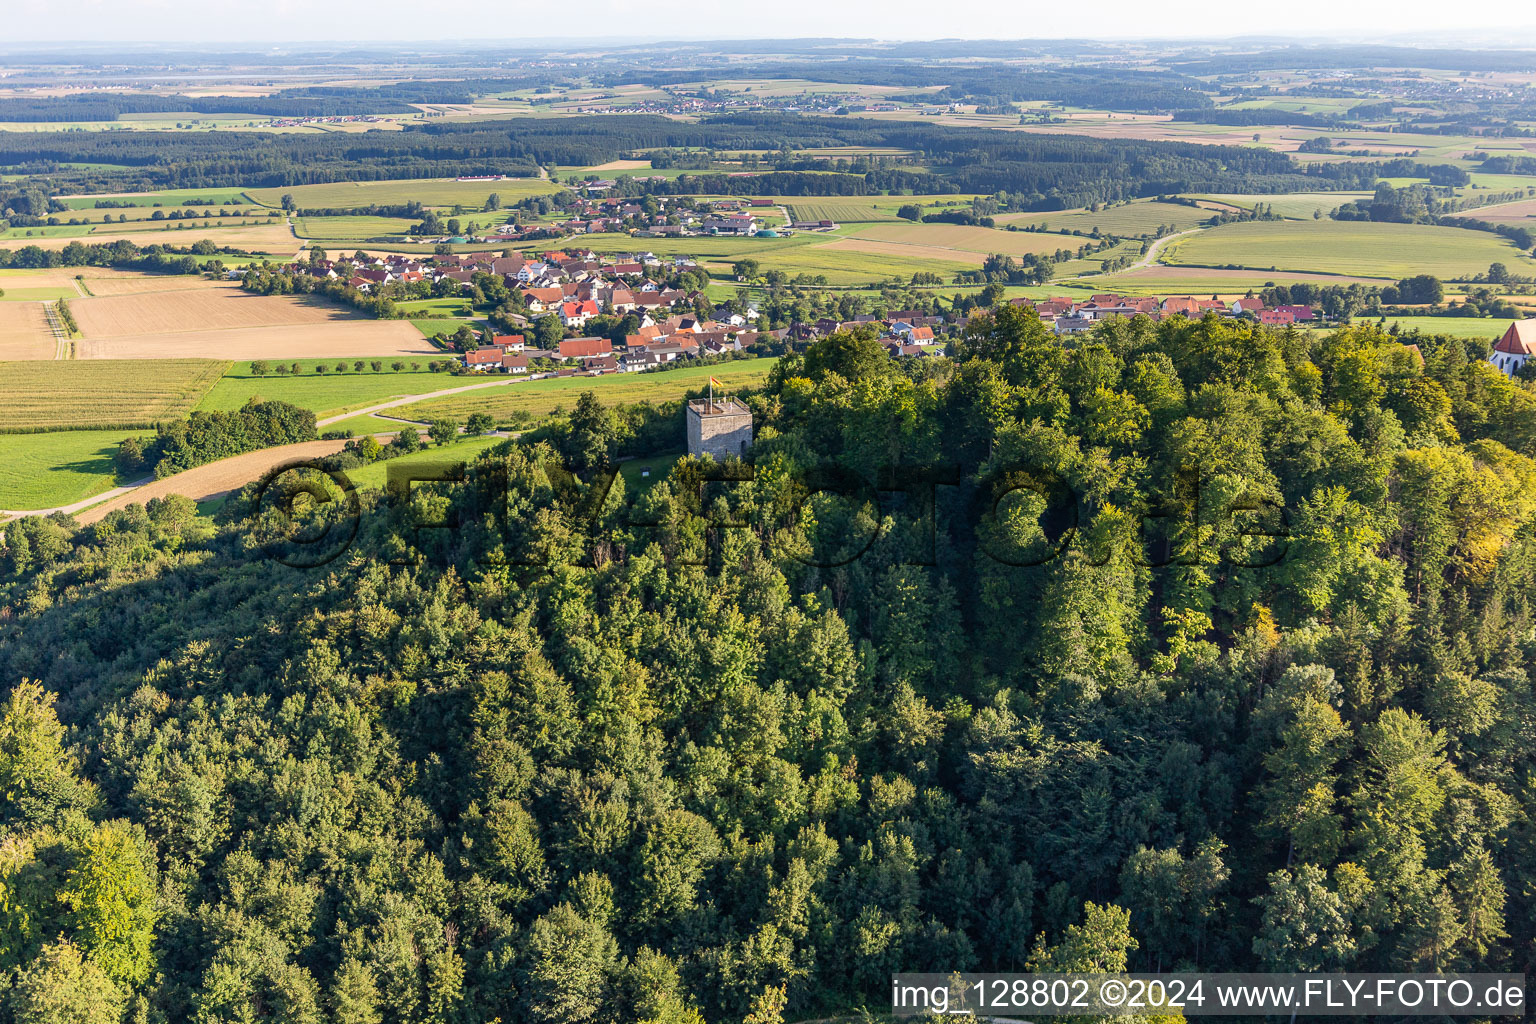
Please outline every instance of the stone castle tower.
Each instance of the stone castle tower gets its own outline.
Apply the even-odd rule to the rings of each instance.
[[[753,419],[751,411],[737,399],[727,397],[718,399],[699,399],[689,401],[687,411],[687,432],[688,454],[696,457],[707,453],[717,461],[722,461],[728,456],[742,457],[753,441]]]

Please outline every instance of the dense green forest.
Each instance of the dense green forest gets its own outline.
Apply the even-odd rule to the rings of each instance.
[[[1536,969],[1535,617],[1536,393],[1490,369],[1473,343],[1352,328],[1322,335],[1219,320],[1113,320],[1067,348],[1030,313],[1006,306],[972,321],[950,358],[893,362],[871,337],[838,333],[781,362],[752,404],[758,438],[747,465],[682,460],[665,480],[638,494],[605,469],[634,422],[585,396],[561,427],[498,445],[456,482],[363,501],[354,542],[340,557],[307,571],[282,564],[284,518],[252,488],[210,522],[180,498],[129,509],[84,529],[61,517],[9,523],[0,557],[0,968],[16,980],[2,1004],[17,1024],[76,1006],[80,1020],[352,1022],[776,1022],[886,1004],[891,971],[1025,968]],[[309,514],[342,529],[347,505],[333,502]]]
[[[860,194],[879,189],[1015,193],[1046,209],[1177,192],[1270,192],[1349,187],[1320,172],[1305,173],[1288,155],[1262,148],[999,132],[903,122],[754,113],[719,115],[691,124],[656,115],[608,115],[554,119],[536,118],[415,126],[399,131],[315,134],[273,134],[257,132],[0,132],[0,163],[46,180],[52,194],[174,187],[265,186],[496,173],[531,177],[542,166],[593,166],[638,152],[699,147],[720,150],[784,151],[846,146],[893,147],[913,151],[935,174],[894,171],[833,177],[830,183],[789,182],[804,194]],[[734,189],[752,188],[752,178],[736,178]],[[111,166],[83,168],[60,167],[79,163]]]
[[[0,98],[0,121],[23,122],[74,121],[115,121],[122,117],[152,112],[182,112],[204,114],[246,114],[262,117],[325,117],[418,112],[412,104],[436,103],[471,104],[479,93],[524,88],[550,81],[546,76],[516,78],[489,80],[409,81],[368,87],[310,86],[281,89],[262,96],[243,95],[201,96],[90,92],[50,96],[23,96]]]

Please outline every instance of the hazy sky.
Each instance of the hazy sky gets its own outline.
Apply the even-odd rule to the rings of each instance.
[[[1282,4],[1219,3],[1208,0],[1099,0],[1093,4],[1007,0],[780,0],[770,3],[709,4],[676,0],[585,0],[569,4],[516,3],[503,0],[431,4],[411,0],[0,0],[0,50],[7,41],[247,41],[254,42],[578,38],[588,33],[612,40],[634,26],[647,38],[710,38],[838,36],[882,39],[1096,37],[1216,38],[1250,34],[1315,38],[1337,33],[1358,42],[1389,26],[1393,32],[1421,34],[1419,44],[1509,46],[1536,40],[1536,6],[1528,0],[1486,0],[1465,4],[1404,0],[1391,4],[1353,0],[1295,0]]]

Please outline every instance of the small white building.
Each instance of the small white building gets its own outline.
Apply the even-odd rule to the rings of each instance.
[[[1504,334],[1494,346],[1488,360],[1492,365],[1506,375],[1512,376],[1536,350],[1536,318],[1513,322]]]

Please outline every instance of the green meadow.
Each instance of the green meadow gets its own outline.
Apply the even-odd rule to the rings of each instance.
[[[143,430],[67,430],[47,433],[0,434],[0,509],[20,511],[72,504],[117,485],[114,457],[117,444],[127,436],[142,434]]]
[[[408,179],[334,183],[253,189],[248,191],[253,200],[268,206],[279,206],[284,195],[291,195],[298,208],[319,208],[334,209],[401,204],[416,201],[428,206],[446,206],[461,205],[475,209],[482,208],[490,194],[497,194],[505,205],[530,195],[553,194],[559,187],[547,180],[535,178],[518,178],[495,181],[476,181],[462,182],[452,179]]]
[[[391,410],[393,414],[425,421],[445,417],[462,421],[477,411],[491,414],[501,424],[519,413],[538,418],[555,414],[559,410],[570,409],[583,391],[593,391],[606,405],[613,406],[648,401],[655,403],[674,400],[704,389],[712,375],[728,390],[753,387],[763,381],[776,360],[768,357],[707,366],[696,366],[660,372],[535,380],[418,402]]]
[[[1387,278],[1431,274],[1447,280],[1484,273],[1492,262],[1503,262],[1513,274],[1536,274],[1536,261],[1499,235],[1487,232],[1428,225],[1322,220],[1300,221],[1257,221],[1228,224],[1173,241],[1159,253],[1163,262],[1174,265],[1285,270]]]
[[[421,394],[454,386],[457,379],[447,374],[409,370],[409,359],[403,371],[389,369],[395,358],[384,358],[381,372],[370,370],[367,360],[361,373],[352,369],[355,360],[298,360],[304,372],[297,376],[271,373],[261,377],[251,374],[249,362],[238,363],[215,383],[197,406],[201,410],[237,410],[252,399],[281,400],[313,411],[321,417],[413,394]],[[314,366],[322,362],[331,369],[325,374],[314,374]],[[343,374],[333,370],[336,362],[345,362],[348,368]]]

